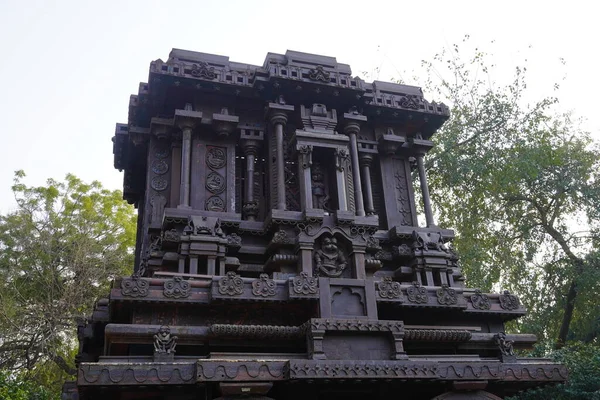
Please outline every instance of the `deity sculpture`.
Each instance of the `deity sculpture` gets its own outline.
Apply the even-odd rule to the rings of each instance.
[[[315,164],[312,170],[311,178],[312,180],[312,189],[313,207],[317,209],[321,209],[329,211],[327,204],[329,197],[326,191],[324,180],[324,175],[319,164]]]
[[[158,333],[154,335],[154,343],[155,353],[164,354],[168,354],[175,353],[176,341],[178,337],[174,335],[172,337],[169,326],[160,326]]]
[[[347,261],[345,256],[339,248],[335,237],[325,237],[322,241],[320,249],[316,250],[314,255],[315,269],[315,276],[340,277],[344,271],[347,265]]]

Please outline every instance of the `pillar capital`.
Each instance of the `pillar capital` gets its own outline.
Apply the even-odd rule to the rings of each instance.
[[[191,130],[198,124],[199,124],[202,118],[202,112],[196,111],[189,109],[179,109],[175,111],[175,125],[182,130]]]
[[[274,125],[281,125],[285,126],[287,122],[288,118],[288,113],[294,111],[294,106],[285,104],[285,101],[281,95],[275,103],[269,103],[266,108],[267,108],[267,117],[270,123]]]
[[[371,166],[374,159],[374,155],[371,153],[366,153],[363,152],[359,153],[359,159],[362,165],[370,167]]]
[[[258,153],[260,146],[260,145],[259,141],[250,139],[246,139],[241,141],[241,146],[245,156],[251,155],[256,156]]]

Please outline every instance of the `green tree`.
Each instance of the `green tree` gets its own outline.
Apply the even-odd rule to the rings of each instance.
[[[587,132],[582,131],[571,115],[557,113],[558,98],[545,98],[529,106],[525,105],[526,81],[526,67],[516,67],[513,81],[506,85],[494,84],[487,55],[477,50],[465,61],[460,47],[456,44],[451,50],[440,53],[430,62],[424,62],[428,78],[424,86],[434,97],[444,99],[451,106],[451,117],[434,137],[436,146],[427,159],[432,195],[441,225],[456,228],[458,235],[455,244],[459,252],[469,285],[486,289],[510,288],[519,294],[531,313],[522,322],[522,329],[536,332],[541,339],[554,340],[559,348],[571,337],[579,337],[588,341],[598,340],[598,314],[591,314],[590,308],[597,311],[599,302],[596,295],[600,289],[598,259],[592,255],[598,239],[600,204],[600,151]]]
[[[26,174],[17,170],[12,190],[17,204],[16,210],[0,216],[0,369],[15,371],[48,383],[56,384],[75,371],[72,364],[76,321],[87,316],[91,312],[94,301],[108,291],[111,278],[129,273],[133,263],[133,248],[135,241],[136,219],[133,207],[123,202],[121,192],[105,190],[98,181],[87,184],[70,174],[61,182],[49,179],[46,186],[34,187],[26,186],[22,181]]]
[[[595,345],[578,342],[571,342],[561,349],[554,351],[549,354],[555,361],[565,364],[569,371],[569,383],[540,388],[521,393],[513,399],[524,400],[600,400],[600,347]]]
[[[6,371],[0,371],[0,400],[58,400],[59,396],[53,394],[45,388],[20,375],[12,374]]]

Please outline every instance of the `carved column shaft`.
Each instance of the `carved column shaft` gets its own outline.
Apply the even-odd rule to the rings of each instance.
[[[370,168],[373,158],[370,154],[361,156],[362,168],[362,177],[364,184],[364,188],[365,206],[367,215],[371,215],[375,214],[372,192],[372,188]]]
[[[276,143],[277,173],[277,209],[281,210],[285,210],[286,206],[285,191],[285,166],[283,146],[283,134],[284,124],[288,118],[279,114],[272,119],[275,127]]]
[[[351,124],[347,126],[346,131],[350,139],[350,147],[353,178],[355,195],[356,215],[360,216],[364,216],[365,214],[363,199],[362,185],[359,166],[357,135],[359,124]]]
[[[346,149],[335,149],[336,165],[336,177],[338,204],[338,211],[347,211],[347,199],[346,192],[345,171],[347,159],[347,154]]]
[[[258,143],[254,141],[248,140],[243,143],[246,160],[245,192],[244,201],[244,209],[247,219],[253,221],[255,220],[258,213],[258,205],[254,198],[254,172],[255,160],[258,150]]]
[[[313,208],[312,183],[311,169],[312,165],[312,146],[307,145],[301,147],[298,151],[299,179],[301,195],[301,208],[304,210]]]
[[[191,156],[191,144],[192,126],[182,126],[182,143],[181,166],[180,200],[178,204],[182,207],[189,207],[190,193]]]
[[[426,217],[426,223],[427,227],[435,226],[432,210],[430,196],[427,182],[426,175],[423,158],[423,155],[417,155],[417,161],[420,184],[423,198],[425,215]]]

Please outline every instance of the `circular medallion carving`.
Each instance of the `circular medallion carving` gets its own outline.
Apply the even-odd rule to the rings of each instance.
[[[158,191],[162,191],[166,189],[168,185],[168,183],[166,179],[160,177],[156,177],[152,179],[151,183],[151,187],[156,190]]]
[[[168,157],[169,153],[169,149],[166,147],[160,147],[162,148],[157,148],[155,152],[155,157],[159,159],[163,159]]]
[[[206,162],[209,167],[213,169],[218,169],[223,168],[226,164],[226,153],[222,148],[212,147],[208,149],[206,157]]]
[[[208,211],[212,211],[221,212],[225,211],[225,204],[224,200],[217,196],[212,196],[206,200],[205,209]]]
[[[169,168],[167,163],[163,160],[155,160],[152,164],[151,168],[154,173],[160,175],[165,174],[168,170]]]
[[[207,175],[206,182],[206,189],[212,193],[217,194],[222,193],[226,187],[226,183],[225,178],[216,172],[211,172]]]

